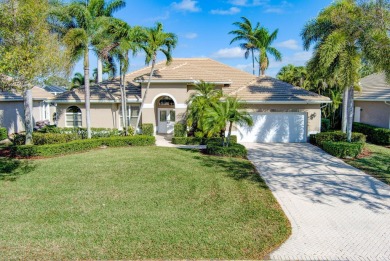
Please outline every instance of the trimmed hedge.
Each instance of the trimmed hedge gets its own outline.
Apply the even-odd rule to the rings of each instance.
[[[47,133],[68,134],[73,134],[79,136],[80,139],[86,139],[87,137],[87,129],[85,128],[68,128],[70,127],[62,128],[57,127],[54,125],[48,125],[37,131],[40,133]],[[110,137],[117,136],[121,136],[123,135],[123,131],[117,129],[103,128],[91,128],[91,137],[94,138]],[[132,135],[134,134],[134,129],[130,127],[129,128],[129,134]]]
[[[315,145],[322,147],[323,143],[328,141],[335,142],[346,142],[347,140],[347,134],[340,131],[336,131],[334,132],[326,132],[320,133],[313,135],[310,136],[310,142]],[[366,137],[364,134],[360,133],[352,133],[351,143],[352,142],[360,142],[365,143],[366,141]]]
[[[173,144],[188,145],[206,145],[210,142],[217,142],[222,144],[223,140],[223,138],[221,137],[209,138],[189,137],[174,137],[172,138],[172,142]],[[233,135],[231,135],[230,139],[232,144],[235,143],[237,143],[237,136]]]
[[[322,118],[321,121],[321,132],[327,132],[329,131],[331,126],[330,121],[329,119]]]
[[[382,145],[390,145],[390,129],[381,128],[367,124],[361,123],[353,123],[353,130],[364,134],[367,135],[367,140],[375,144]]]
[[[79,139],[79,136],[76,134],[70,134],[50,133],[45,133],[33,132],[33,144],[35,145],[39,145],[54,144],[70,142],[70,141]],[[24,145],[25,143],[26,135],[24,134],[16,134],[14,138],[14,145]]]
[[[352,157],[354,158],[358,156],[362,151],[366,143],[362,142],[340,142],[324,141],[322,145],[323,149],[330,154],[337,157],[341,158]]]
[[[11,149],[11,153],[13,156],[26,157],[41,156],[45,157],[58,155],[62,155],[76,152],[80,152],[89,150],[103,146],[113,147],[130,146],[150,146],[155,144],[155,137],[151,136],[137,135],[139,136],[113,137],[107,138],[103,138],[80,140],[75,140],[67,143],[44,145],[36,146],[38,145],[29,145],[13,146]]]
[[[142,135],[151,136],[155,135],[154,134],[154,128],[153,124],[147,123],[148,124],[143,124],[141,125],[141,129]]]
[[[227,147],[222,146],[222,144],[218,142],[209,142],[207,145],[206,149],[206,153],[210,155],[224,156],[233,157],[239,157],[243,158],[247,156],[247,152],[246,147],[242,145],[237,143],[233,143],[231,144]]]
[[[4,140],[8,138],[8,132],[6,128],[2,127],[0,127],[0,141]]]
[[[179,122],[174,125],[174,135],[172,136],[177,137],[185,137],[187,132],[187,128],[186,124],[184,124],[180,122]]]

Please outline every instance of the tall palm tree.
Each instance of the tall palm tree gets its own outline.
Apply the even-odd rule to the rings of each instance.
[[[90,49],[97,45],[101,39],[97,35],[99,30],[103,30],[104,27],[111,23],[112,13],[125,6],[125,0],[115,0],[108,2],[104,0],[87,0],[85,1],[72,1],[71,3],[64,6],[60,6],[52,10],[49,21],[52,25],[53,29],[57,31],[63,38],[64,42],[68,48],[72,63],[75,63],[83,58],[84,64],[84,77],[85,99],[86,117],[87,137],[91,138],[90,96],[89,63],[89,55]]]
[[[116,59],[119,63],[119,71],[120,83],[121,97],[122,125],[127,136],[128,134],[127,109],[127,99],[125,81],[125,75],[129,68],[129,53],[132,52],[133,56],[136,55],[141,48],[141,44],[145,41],[144,29],[140,27],[131,27],[125,21],[117,20],[109,25],[106,31],[103,32],[103,36],[107,41],[100,44],[101,48],[99,48],[103,59],[108,60],[112,60]]]
[[[271,46],[277,37],[278,32],[278,28],[270,34],[268,30],[266,28],[262,27],[256,31],[255,38],[255,45],[256,47],[259,51],[259,59],[258,57],[257,61],[259,64],[259,77],[260,75],[265,75],[265,71],[268,67],[269,65],[269,61],[268,54],[272,55],[275,59],[277,61],[281,61],[282,59],[282,55],[275,47]]]
[[[240,47],[244,50],[245,50],[245,58],[247,59],[251,53],[252,59],[252,63],[253,75],[255,75],[255,59],[254,52],[257,48],[255,44],[255,36],[260,27],[260,23],[257,23],[255,27],[253,27],[250,21],[245,17],[241,17],[242,22],[236,22],[232,23],[239,28],[236,30],[230,31],[229,34],[232,34],[236,36],[231,40],[230,44],[231,44],[238,41],[244,41],[244,43],[240,43]]]
[[[78,72],[74,74],[74,76],[71,81],[72,83],[71,89],[78,88],[84,84],[84,76],[80,73]]]
[[[145,42],[140,46],[146,55],[145,63],[148,65],[152,63],[148,81],[145,91],[142,96],[142,101],[136,125],[136,129],[138,128],[140,121],[145,100],[146,100],[148,91],[150,87],[151,80],[153,75],[157,57],[157,53],[160,52],[165,56],[167,65],[171,63],[172,59],[172,49],[176,48],[177,42],[177,37],[174,33],[164,32],[162,24],[158,22],[155,27],[145,29]]]
[[[314,55],[310,62],[313,66],[322,67],[317,70],[325,70],[323,74],[330,75],[338,75],[338,81],[344,92],[343,99],[342,131],[347,133],[347,140],[351,141],[351,136],[353,116],[353,92],[355,87],[358,87],[359,78],[359,69],[361,66],[362,53],[359,41],[360,36],[355,31],[351,31],[347,21],[351,19],[355,19],[359,11],[354,1],[348,0],[342,0],[333,3],[328,7],[321,11],[317,18],[310,21],[306,24],[301,34],[304,42],[304,47],[307,51],[315,42]]]
[[[226,145],[229,146],[232,128],[233,124],[253,126],[253,120],[249,113],[242,109],[243,104],[235,97],[227,97],[224,101],[215,103],[212,107],[208,108],[205,115],[205,125],[208,130],[210,135],[220,132],[221,130],[225,131],[227,123],[229,125]],[[225,141],[223,145],[225,146]]]
[[[212,104],[217,103],[222,96],[222,91],[214,89],[216,85],[202,81],[195,85],[195,92],[191,94],[187,102],[186,121],[192,132],[196,132],[200,131],[204,134],[206,133],[205,129],[203,125],[204,117],[206,110],[212,106]]]

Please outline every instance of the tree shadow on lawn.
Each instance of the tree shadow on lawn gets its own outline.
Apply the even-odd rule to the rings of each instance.
[[[208,155],[204,154],[200,154],[199,150],[195,149],[183,149],[181,150],[189,151],[195,153],[194,158],[200,162],[202,166],[211,167],[215,168],[216,166],[220,168],[227,173],[227,177],[231,178],[238,181],[241,180],[247,180],[253,183],[256,183],[259,187],[265,189],[269,189],[265,182],[261,177],[251,162],[247,160],[235,158],[224,157]]]
[[[29,173],[35,169],[37,167],[30,161],[13,159],[5,157],[4,158],[0,158],[0,181],[16,181],[18,177]]]

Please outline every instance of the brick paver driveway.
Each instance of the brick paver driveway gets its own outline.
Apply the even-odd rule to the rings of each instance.
[[[292,225],[292,235],[282,246],[271,254],[270,258],[274,260],[390,260],[390,186],[383,183],[346,164],[342,161],[327,154],[318,148],[308,144],[246,144],[249,153],[248,157],[255,165],[281,205]]]

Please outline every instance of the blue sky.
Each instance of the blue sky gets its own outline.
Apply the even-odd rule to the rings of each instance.
[[[282,66],[291,63],[295,65],[304,65],[312,54],[303,50],[300,33],[305,23],[310,19],[316,17],[319,11],[330,4],[332,0],[297,0],[293,1],[265,0],[150,0],[130,0],[125,8],[115,13],[115,17],[125,20],[132,26],[138,25],[143,26],[152,26],[158,21],[163,23],[165,31],[177,34],[179,40],[178,45],[173,52],[173,58],[208,57],[245,71],[251,72],[251,59],[245,60],[243,51],[238,48],[238,43],[229,44],[233,36],[227,33],[235,28],[232,23],[240,20],[240,16],[245,16],[254,24],[258,22],[271,31],[279,29],[278,36],[273,45],[283,54],[283,62],[276,62],[271,59],[269,68],[266,72],[267,75],[275,76]],[[131,58],[130,72],[145,66],[143,53],[140,53],[137,57]],[[91,54],[91,69],[96,68],[96,57]],[[74,72],[82,72],[82,64],[80,61],[76,66]],[[164,59],[160,55],[159,60]]]

